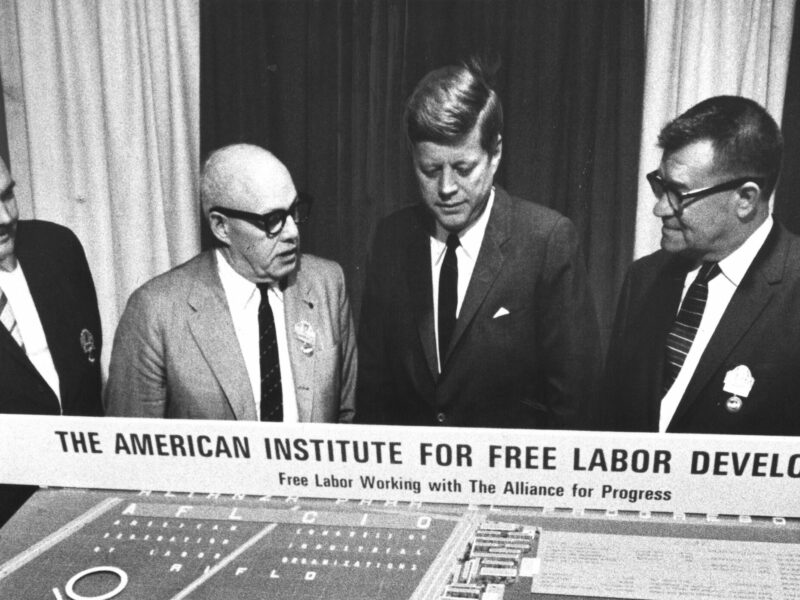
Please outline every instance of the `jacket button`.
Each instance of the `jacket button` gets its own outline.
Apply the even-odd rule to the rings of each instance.
[[[441,423],[445,422],[446,418],[446,415],[443,413],[438,413],[436,417],[437,421],[440,423]]]

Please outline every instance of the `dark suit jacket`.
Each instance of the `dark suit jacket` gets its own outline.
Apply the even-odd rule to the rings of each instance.
[[[94,285],[82,247],[75,235],[65,227],[44,221],[18,221],[15,250],[37,310],[59,378],[63,414],[97,416],[102,415],[101,396],[100,353],[102,344],[100,320]],[[0,327],[0,413],[14,413],[52,415],[60,414],[58,399],[22,350],[4,327]],[[0,523],[4,522],[32,492],[32,488],[4,487],[0,492]],[[93,362],[81,341],[83,330],[90,332],[94,342]]]
[[[430,236],[434,224],[422,204],[401,210],[379,223],[367,277],[358,337],[360,362],[356,417],[359,422],[396,424],[500,427],[577,428],[587,424],[600,363],[598,328],[573,223],[550,209],[512,197],[497,187],[494,205],[441,373],[437,367],[431,275]]]
[[[800,239],[776,223],[733,296],[704,353],[667,431],[739,434],[800,434],[800,277]],[[685,276],[692,267],[678,257],[659,251],[635,262],[629,270],[621,293],[607,363],[604,401],[608,429],[657,432],[662,391],[665,340],[677,312]],[[729,412],[725,402],[732,394],[723,391],[725,375],[738,365],[747,365],[755,381],[739,412]]]

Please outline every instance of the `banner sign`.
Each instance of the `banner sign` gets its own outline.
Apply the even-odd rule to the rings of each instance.
[[[0,482],[68,487],[402,501],[649,512],[721,514],[749,516],[800,517],[800,445],[796,439],[748,436],[629,434],[615,433],[306,424],[291,425],[248,422],[27,416],[4,414],[0,420]]]

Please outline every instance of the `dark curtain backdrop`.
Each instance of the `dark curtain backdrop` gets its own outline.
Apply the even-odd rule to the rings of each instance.
[[[781,122],[785,145],[784,160],[780,181],[776,190],[774,212],[791,231],[800,234],[800,199],[798,199],[798,190],[800,190],[800,17],[798,17],[796,8],[793,28],[792,41],[783,114]]]
[[[231,142],[250,142],[266,146],[287,164],[299,188],[317,197],[310,223],[301,231],[305,250],[339,261],[344,268],[357,317],[363,283],[363,267],[377,220],[417,198],[402,126],[403,105],[418,80],[429,71],[477,53],[501,59],[497,87],[505,108],[504,155],[497,181],[515,194],[554,208],[571,218],[579,229],[602,326],[609,327],[617,288],[632,257],[644,64],[643,5],[640,1],[489,0],[481,1],[357,0],[279,1],[205,0],[201,6],[201,146],[204,153]]]
[[[5,89],[2,82],[2,75],[0,72],[0,157],[10,169],[10,164],[8,143],[4,101]]]

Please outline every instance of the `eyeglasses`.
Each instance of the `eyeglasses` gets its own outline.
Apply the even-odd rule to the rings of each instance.
[[[763,188],[765,178],[751,176],[738,178],[733,180],[704,188],[683,192],[675,190],[656,170],[647,174],[646,177],[656,198],[660,200],[666,195],[667,200],[676,217],[680,217],[685,209],[695,202],[716,193],[735,189],[748,182],[752,182]]]
[[[264,231],[270,239],[276,236],[283,230],[287,218],[291,216],[296,224],[301,224],[309,219],[313,198],[305,194],[299,194],[288,209],[278,209],[262,214],[255,213],[217,206],[212,207],[208,212],[217,212],[227,216],[244,220],[251,223]]]

